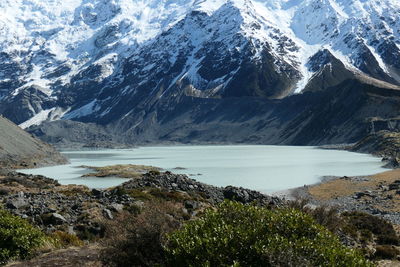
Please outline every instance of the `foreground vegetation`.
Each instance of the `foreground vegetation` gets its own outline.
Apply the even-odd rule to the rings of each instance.
[[[42,190],[45,194],[26,192],[26,208],[16,209],[21,196],[11,193],[15,189],[48,186],[47,180],[28,177],[15,178],[4,196],[5,207],[16,214],[23,214],[42,230],[33,226],[29,222],[4,210],[0,211],[0,248],[1,264],[19,259],[24,261],[15,266],[52,266],[59,262],[61,266],[108,266],[374,266],[380,259],[389,259],[398,263],[400,240],[392,224],[376,216],[360,212],[342,212],[327,206],[312,206],[305,200],[287,201],[259,195],[236,188],[228,188],[224,191],[202,185],[172,174],[152,172],[118,187],[105,190],[92,190],[79,186],[56,186]],[[32,205],[33,199],[42,201],[56,210],[59,214],[50,209],[39,216],[31,216],[30,210],[40,208],[39,204]],[[169,186],[168,181],[188,190]],[[82,210],[77,216],[72,210]]]
[[[339,242],[338,238],[322,226],[317,224],[312,217],[300,211],[292,209],[285,209],[269,210],[261,207],[249,206],[233,202],[225,202],[215,210],[210,209],[198,220],[189,222],[181,229],[169,235],[166,250],[167,262],[172,266],[372,266],[372,264],[363,258],[357,251],[347,248]]]
[[[39,229],[31,225],[25,220],[17,216],[12,215],[6,211],[0,209],[0,265],[7,263],[9,260],[18,259],[22,259],[26,258],[32,254],[35,250],[45,243],[46,237]]]
[[[365,259],[361,252],[347,247],[340,242],[338,237],[316,221],[312,216],[294,208],[269,209],[253,205],[246,205],[236,202],[226,201],[217,207],[206,209],[197,219],[186,221],[177,203],[171,202],[153,202],[138,215],[129,215],[109,225],[108,234],[104,242],[103,260],[110,266],[260,266],[373,266],[373,263]]]

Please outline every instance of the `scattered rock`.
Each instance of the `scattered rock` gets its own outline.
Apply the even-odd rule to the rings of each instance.
[[[396,190],[400,189],[400,183],[395,182],[391,184],[389,184],[389,190]]]
[[[29,204],[26,199],[22,198],[18,196],[18,198],[14,199],[12,199],[8,200],[6,204],[6,208],[11,209],[20,209],[20,208],[28,206]]]
[[[185,208],[188,209],[197,209],[199,207],[199,203],[195,201],[190,200],[186,200],[184,203]]]
[[[104,209],[103,212],[103,214],[106,219],[113,220],[114,218],[111,211],[108,209]]]
[[[120,190],[141,189],[148,187],[160,188],[165,190],[189,192],[197,194],[213,203],[217,203],[221,202],[225,199],[232,199],[245,203],[256,202],[271,205],[279,205],[283,203],[283,201],[273,197],[265,195],[257,191],[241,188],[230,186],[223,188],[213,186],[202,183],[190,178],[186,175],[180,174],[174,174],[168,171],[165,172],[144,174],[140,179],[132,179],[119,186]]]
[[[56,225],[60,225],[68,222],[67,221],[65,218],[63,218],[65,217],[57,213],[52,213],[50,218],[52,223],[52,224]]]
[[[110,205],[109,208],[110,210],[115,212],[119,212],[123,211],[124,207],[124,205],[115,203],[114,203]]]

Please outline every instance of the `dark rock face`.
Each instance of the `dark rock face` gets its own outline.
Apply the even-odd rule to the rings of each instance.
[[[338,59],[328,50],[325,49],[320,51],[311,57],[308,64],[309,69],[315,73],[308,83],[304,90],[306,92],[310,91],[313,92],[327,89],[338,85],[347,80],[351,79],[355,79],[355,75],[352,71],[348,70],[344,64]]]
[[[357,142],[372,131],[370,120],[375,120],[374,127],[381,130],[397,131],[398,125],[396,118],[400,112],[398,108],[400,104],[400,90],[386,88],[385,85],[373,84],[356,79],[346,80],[336,86],[292,96],[279,100],[269,100],[256,97],[233,97],[218,99],[208,99],[183,96],[178,100],[162,99],[153,104],[151,108],[140,107],[120,120],[105,126],[95,126],[100,129],[97,133],[108,133],[107,139],[117,143],[140,144],[169,142],[190,143],[246,143],[312,145],[350,143]],[[82,133],[81,138],[88,140],[93,134],[84,132],[90,129],[89,125],[73,122],[77,126],[69,128],[61,125],[71,122],[53,122],[28,129],[47,142],[52,142],[60,135],[67,140],[73,138],[76,132]]]
[[[3,103],[0,106],[0,113],[8,118],[12,118],[14,123],[18,124],[22,123],[28,120],[41,111],[47,109],[54,107],[55,103],[55,100],[49,99],[47,95],[42,92],[38,86],[33,86],[25,89],[22,93],[17,95],[11,102],[7,103]]]
[[[112,131],[103,126],[92,123],[87,123],[65,120],[61,120],[50,123],[47,123],[41,126],[33,126],[28,129],[29,132],[38,137],[45,142],[57,145],[59,147],[66,147],[70,148],[75,146],[102,147],[119,147],[117,139],[112,133]]]
[[[370,134],[365,137],[351,147],[351,150],[359,152],[370,153],[380,156],[384,157],[383,161],[387,162],[386,167],[391,168],[398,168],[400,159],[400,131],[396,123],[385,123],[381,121],[374,121],[376,120],[370,122]],[[385,129],[381,131],[382,125],[388,125],[392,126]],[[392,119],[395,121],[399,119]],[[379,127],[375,127],[376,124]]]

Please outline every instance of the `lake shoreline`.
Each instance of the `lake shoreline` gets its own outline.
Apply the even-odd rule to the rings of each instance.
[[[201,182],[218,186],[225,186],[229,185],[246,187],[265,193],[270,193],[307,184],[314,184],[319,182],[319,177],[330,175],[351,175],[370,174],[383,171],[381,161],[375,157],[346,151],[319,149],[318,147],[237,145],[233,146],[181,146],[139,147],[135,149],[120,149],[69,151],[63,153],[71,159],[71,164],[41,169],[21,170],[25,173],[44,175],[57,180],[64,184],[72,183],[77,184],[83,184],[93,188],[105,188],[117,185],[104,179],[100,181],[89,177],[82,179],[82,175],[88,174],[87,169],[76,169],[83,165],[97,167],[122,164],[156,166],[168,171],[184,174],[188,174]],[[354,170],[354,165],[359,168]]]
[[[255,189],[254,190],[266,195],[275,196],[286,199],[309,199],[311,204],[318,205],[342,205],[344,210],[350,210],[360,208],[357,200],[356,202],[347,200],[349,197],[354,199],[354,196],[344,196],[338,200],[333,198],[322,201],[315,198],[313,194],[310,193],[310,189],[314,190],[325,185],[332,185],[331,190],[336,192],[341,195],[341,188],[337,186],[333,186],[336,182],[348,179],[354,182],[365,177],[373,177],[375,175],[354,176],[339,176],[327,175],[319,178],[318,182],[306,184],[303,186],[294,187],[284,190],[279,190],[272,193],[261,190]],[[343,149],[345,148],[349,148],[349,145],[337,145],[331,146],[321,146],[317,147],[305,146],[308,148],[314,148],[328,150],[349,151],[349,149]],[[161,144],[157,146],[134,147],[126,150],[134,150],[144,148],[159,148],[172,147]],[[361,205],[363,210],[367,212],[372,213],[367,206]],[[175,148],[184,148],[188,146],[184,144],[180,144],[179,146],[172,146]],[[389,215],[397,218],[390,220],[399,224],[400,220],[395,216]],[[252,146],[256,147],[257,145],[249,144],[251,145],[238,145],[234,147],[247,146]],[[188,169],[182,168],[182,172],[189,173]],[[361,187],[357,192],[353,192],[353,194],[363,192]],[[196,145],[193,147],[200,148],[205,145]],[[84,151],[102,151],[100,150],[91,150],[85,149]],[[383,170],[375,176],[387,172]],[[201,181],[203,183],[211,185],[212,183]],[[301,146],[295,146],[295,148],[305,148]],[[221,147],[229,147],[229,145],[224,145]],[[374,158],[379,156],[371,154]],[[251,187],[242,186],[246,189]],[[270,146],[273,147],[283,147],[281,146]],[[205,147],[213,146],[210,144]],[[65,151],[68,153],[74,151]],[[110,149],[111,153],[114,149]],[[362,154],[369,154],[367,153],[359,153]],[[120,183],[124,182],[122,179]],[[179,169],[174,168],[173,169],[179,170]],[[164,167],[163,170],[167,170]],[[105,175],[99,175],[103,177]],[[88,176],[84,174],[83,176]]]

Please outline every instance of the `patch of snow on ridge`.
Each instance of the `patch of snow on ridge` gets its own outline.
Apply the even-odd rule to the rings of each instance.
[[[59,108],[54,107],[54,108],[43,110],[38,113],[28,120],[18,125],[23,129],[25,129],[35,125],[39,125],[44,122],[47,121],[52,121],[60,119],[67,111],[68,113],[68,109],[66,110]]]
[[[63,116],[63,119],[70,119],[83,117],[91,114],[100,110],[101,106],[97,104],[97,99],[95,99],[87,104],[73,111],[68,113]]]

